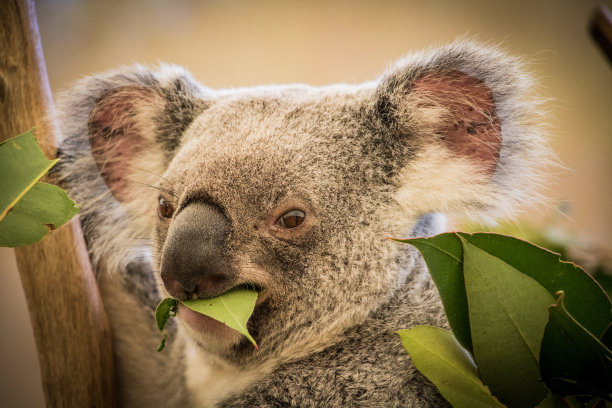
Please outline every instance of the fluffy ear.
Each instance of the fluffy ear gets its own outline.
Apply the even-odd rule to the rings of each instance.
[[[161,175],[181,140],[182,134],[193,120],[207,105],[205,101],[206,90],[199,86],[185,71],[173,66],[161,66],[156,72],[138,66],[129,69],[89,78],[76,86],[65,99],[70,103],[71,107],[61,106],[62,123],[74,127],[68,130],[68,138],[78,139],[81,144],[89,140],[91,155],[103,179],[116,199],[125,202],[136,190],[133,183],[155,184],[157,176]]]
[[[534,83],[524,70],[520,62],[494,49],[461,42],[426,53],[411,55],[398,62],[380,81],[376,94],[376,114],[380,124],[395,142],[408,146],[410,158],[399,176],[398,202],[415,215],[431,212],[457,213],[489,222],[500,216],[509,216],[523,202],[535,197],[532,193],[539,180],[538,166],[550,160],[550,151],[543,137],[541,100],[533,93]]]
[[[149,200],[133,200],[158,183],[181,141],[182,135],[191,122],[208,106],[212,93],[198,84],[181,68],[164,65],[155,70],[137,66],[86,78],[59,96],[56,106],[60,127],[63,137],[58,154],[60,161],[53,172],[56,178],[76,202],[82,205],[80,214],[94,264],[103,259],[107,262],[127,262],[134,256],[141,256],[148,251],[138,251],[137,248],[151,246],[146,239],[150,234],[148,222],[129,222],[141,214],[155,214],[156,203],[153,195]],[[122,270],[126,265],[114,265],[108,270]],[[126,211],[136,216],[127,218]]]

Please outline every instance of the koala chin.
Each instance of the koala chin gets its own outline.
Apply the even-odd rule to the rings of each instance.
[[[444,231],[444,215],[488,222],[513,215],[520,206],[539,200],[535,190],[551,154],[542,130],[545,119],[533,82],[520,61],[493,47],[467,42],[457,43],[405,56],[374,81],[361,84],[324,86],[280,85],[215,91],[198,83],[185,70],[171,65],[127,67],[83,79],[59,97],[58,113],[64,134],[56,178],[82,206],[81,219],[111,326],[121,404],[125,406],[284,407],[358,406],[379,407],[435,407],[447,405],[434,386],[414,368],[395,331],[421,324],[448,327],[442,306],[422,258],[415,249],[386,238],[431,235]],[[258,352],[241,334],[180,305],[177,318],[170,322],[167,348],[161,353],[154,351],[160,338],[153,316],[158,300],[170,296],[179,300],[217,296],[237,287],[255,287],[261,294],[247,326],[260,347]]]

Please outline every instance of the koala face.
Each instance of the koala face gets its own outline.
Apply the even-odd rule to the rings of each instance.
[[[70,183],[93,186],[76,191],[75,198],[84,204],[83,217],[97,220],[88,235],[94,262],[104,262],[108,269],[121,269],[135,252],[151,260],[161,294],[180,299],[217,296],[236,286],[254,287],[262,291],[248,326],[261,348],[258,354],[240,335],[207,318],[181,307],[179,314],[181,329],[203,351],[242,365],[271,356],[294,358],[325,347],[346,329],[359,324],[401,289],[414,269],[415,251],[385,238],[407,236],[422,215],[437,212],[487,220],[511,214],[517,206],[539,198],[531,193],[539,180],[537,168],[548,160],[548,149],[542,137],[539,101],[532,93],[533,83],[519,62],[494,49],[462,42],[402,59],[377,80],[357,86],[341,85],[318,88],[293,85],[219,91],[204,88],[179,68],[164,66],[155,71],[138,67],[90,78],[77,87],[60,107],[67,132],[65,162],[75,170],[63,173]]]
[[[404,257],[385,237],[406,235],[403,229],[415,220],[393,221],[387,207],[392,199],[398,163],[408,156],[408,148],[398,149],[384,161],[372,161],[372,156],[384,155],[387,147],[371,144],[375,134],[374,117],[364,117],[364,105],[371,102],[372,89],[351,90],[331,88],[320,90],[302,87],[270,90],[264,97],[248,92],[233,95],[202,112],[185,134],[185,144],[171,162],[162,179],[161,212],[172,205],[172,215],[156,217],[158,269],[166,293],[180,299],[197,295],[204,298],[218,295],[236,286],[253,286],[262,290],[250,327],[257,337],[263,354],[279,349],[283,343],[303,345],[303,339],[318,339],[328,332],[338,332],[368,313],[375,304],[401,283],[403,262],[395,262]],[[253,348],[232,331],[209,319],[181,309],[188,332],[203,346],[224,352],[229,356],[252,354]]]

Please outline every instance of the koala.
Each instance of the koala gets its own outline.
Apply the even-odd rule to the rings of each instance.
[[[421,324],[448,327],[437,291],[417,250],[410,246],[392,241],[388,237],[426,236],[445,231],[445,215],[488,222],[513,215],[520,206],[539,200],[534,191],[549,153],[543,128],[544,114],[533,80],[520,61],[494,47],[459,40],[452,44],[403,57],[375,80],[361,84],[323,86],[290,85],[214,90],[197,83],[184,69],[170,65],[128,67],[83,79],[59,97],[57,108],[63,134],[56,177],[82,207],[80,218],[111,326],[120,403],[124,406],[265,407],[436,407],[448,405],[435,387],[414,368],[395,331]],[[235,287],[255,288],[261,292],[247,326],[260,347],[258,351],[240,334],[211,319],[179,306],[178,316],[170,322],[168,344],[161,354],[155,351],[161,337],[154,319],[155,305],[163,298],[187,299],[216,297]]]

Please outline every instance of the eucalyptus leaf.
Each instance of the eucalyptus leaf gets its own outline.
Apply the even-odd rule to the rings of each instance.
[[[192,310],[210,317],[241,333],[258,349],[258,345],[247,329],[247,323],[253,312],[259,293],[254,290],[239,288],[229,291],[218,297],[206,299],[188,300],[182,301],[181,303]]]
[[[565,402],[563,398],[550,392],[549,392],[545,399],[536,407],[539,408],[569,408],[567,403]]]
[[[50,231],[61,226],[77,214],[79,208],[67,195],[62,189],[54,185],[38,182],[22,197],[0,223],[0,246],[14,247],[33,244],[39,241]]]
[[[166,343],[167,335],[165,331],[165,327],[167,323],[170,318],[176,315],[178,303],[178,300],[171,298],[164,298],[157,306],[155,312],[155,317],[158,328],[163,333],[163,337],[157,349],[158,353],[164,349]]]
[[[428,238],[416,238],[396,241],[413,244],[422,254],[438,290],[451,328],[460,343],[468,350],[472,351],[470,335],[471,328],[469,322],[468,307],[463,278],[463,250],[459,237],[494,256],[535,280],[553,296],[558,290],[564,290],[567,295],[566,308],[585,328],[599,336],[605,331],[612,320],[612,303],[600,286],[590,275],[573,263],[562,261],[559,255],[528,242],[513,237],[492,233],[445,233]]]
[[[244,335],[254,346],[258,351],[258,345],[247,329],[247,323],[253,312],[259,292],[250,289],[240,288],[235,288],[219,296],[212,298],[180,301],[183,305],[196,312],[210,317],[222,323]],[[155,317],[159,329],[164,335],[157,351],[161,351],[165,347],[166,337],[165,327],[169,319],[177,314],[179,301],[172,298],[165,298],[156,306]]]
[[[78,206],[58,187],[44,183],[38,182],[58,160],[47,160],[40,149],[31,131],[0,143],[0,246],[8,246],[12,247],[36,243],[50,231],[61,226],[78,212]]]
[[[461,242],[455,233],[447,233],[428,238],[417,238],[405,240],[396,240],[399,242],[408,243],[416,247],[422,254],[427,264],[431,276],[439,292],[449,324],[456,338],[463,347],[472,352],[470,328],[467,299],[465,289],[463,273],[463,251]]]
[[[171,298],[166,298],[161,301],[157,306],[155,312],[155,316],[158,327],[160,331],[163,331],[167,322],[169,318],[175,316],[177,310],[178,300]]]
[[[438,389],[443,397],[456,408],[501,407],[505,406],[494,397],[478,376],[478,371],[468,352],[463,349],[451,332],[440,328],[428,326],[418,326],[411,329],[398,331],[404,346],[410,355],[416,368],[428,378]]]
[[[612,322],[606,329],[602,335],[600,337],[601,342],[607,347],[611,349],[612,349]]]
[[[498,398],[509,406],[535,406],[547,393],[539,379],[541,375],[536,371],[540,357],[549,352],[546,361],[556,361],[562,369],[564,360],[558,356],[564,354],[578,361],[584,356],[566,351],[569,344],[565,330],[552,316],[548,325],[545,320],[547,305],[554,302],[553,294],[562,289],[567,295],[564,310],[603,346],[611,341],[612,302],[594,279],[578,266],[561,260],[559,255],[517,238],[491,233],[447,233],[428,238],[417,238],[400,241],[415,245],[422,254],[440,294],[451,328],[460,343],[473,353],[484,381]],[[592,391],[608,399],[608,389],[587,376],[583,370],[570,376],[560,375],[553,363],[546,363],[550,371],[547,375],[571,393]],[[541,402],[546,406],[553,402],[558,403],[558,397]],[[609,356],[604,354],[606,360],[600,366],[608,370]],[[597,378],[608,380],[608,373],[603,377],[600,370]]]
[[[550,319],[546,327],[549,342],[543,343],[541,354],[541,369],[542,377],[546,384],[554,393],[562,396],[575,395],[595,395],[612,402],[612,351],[596,336],[579,323],[568,311],[565,306],[565,292],[559,291],[556,303],[549,307]]]
[[[548,317],[547,306],[555,301],[548,291],[532,278],[522,273],[499,259],[461,239],[464,251],[463,255],[465,286],[467,295],[469,315],[472,331],[473,354],[483,380],[498,399],[509,407],[533,407],[543,400],[548,391],[540,380],[539,363],[540,347]]]
[[[50,160],[46,158],[39,147],[32,131],[28,132],[6,140],[0,144],[0,184],[2,187],[0,197],[0,220],[3,219],[7,211],[15,205],[23,195],[39,181],[58,160]]]
[[[523,240],[503,235],[491,233],[477,233],[473,234],[457,233],[471,244],[495,256],[525,274],[533,278],[553,296],[561,289],[566,293],[565,306],[570,314],[589,331],[599,337],[605,331],[612,321],[612,302],[596,280],[581,268],[573,263],[561,260],[559,254],[555,253]]]

